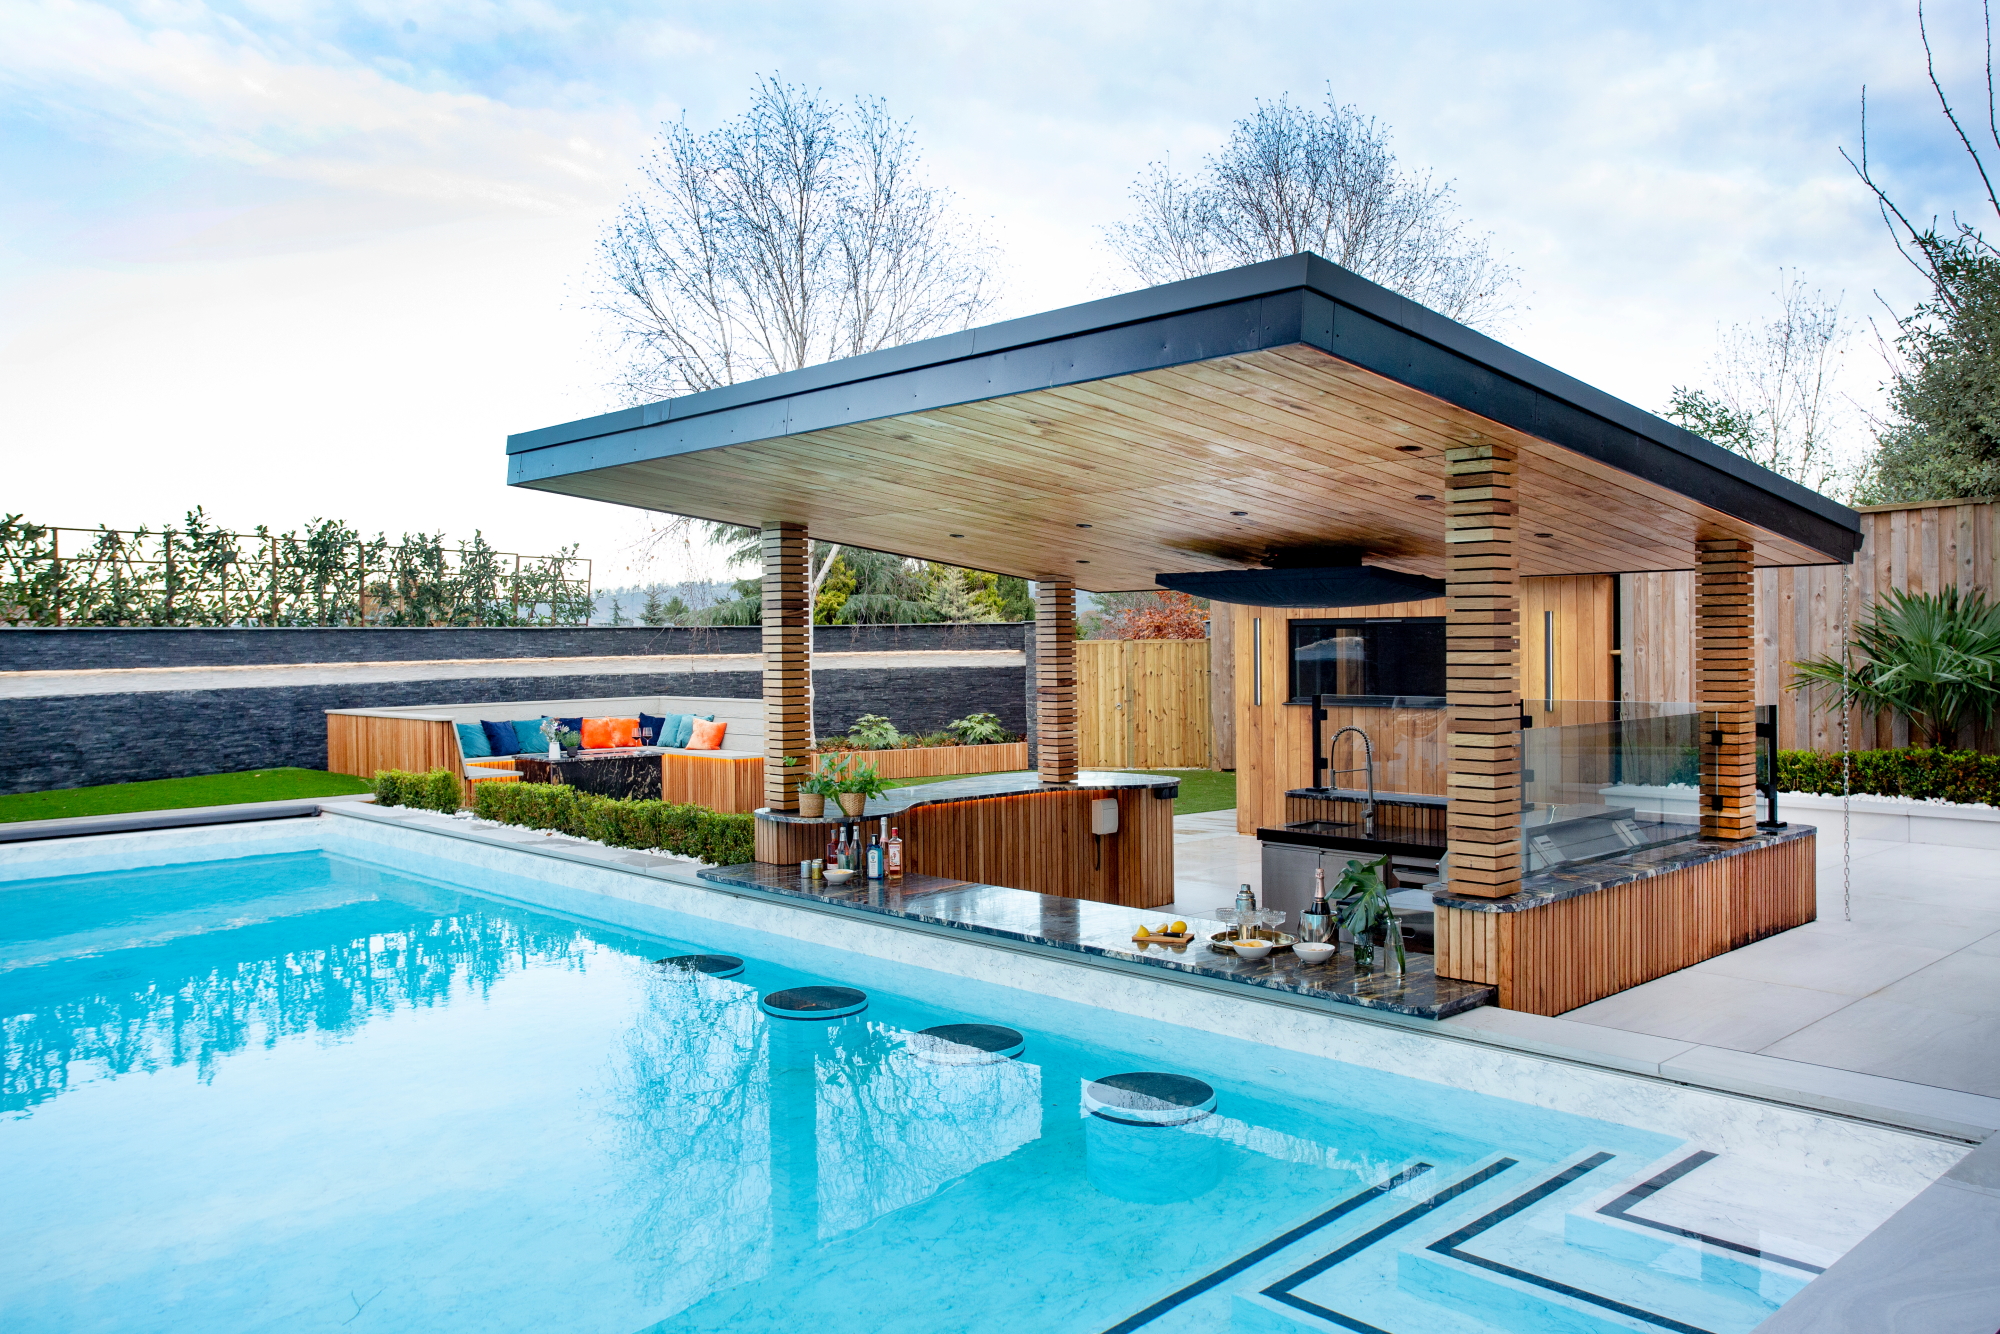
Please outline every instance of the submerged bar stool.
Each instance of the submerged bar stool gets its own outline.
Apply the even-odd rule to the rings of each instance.
[[[745,970],[745,961],[739,957],[719,954],[692,954],[666,957],[653,961],[657,966],[721,978],[736,977]]]

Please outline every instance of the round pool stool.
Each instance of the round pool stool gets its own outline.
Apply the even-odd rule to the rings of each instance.
[[[973,1023],[939,1025],[912,1034],[907,1045],[912,1054],[921,1059],[938,1064],[959,1065],[995,1064],[1019,1057],[1025,1048],[1025,1037],[1016,1030],[998,1025]]]
[[[745,962],[740,957],[718,954],[691,954],[664,958],[653,961],[659,966],[674,968],[689,972],[695,972],[721,978],[733,977],[744,972]]]
[[[770,993],[760,999],[760,1006],[764,1012],[775,1017],[797,1020],[822,1021],[842,1018],[863,1012],[869,1003],[865,992],[853,988],[834,986],[804,986]]]
[[[1192,1077],[1162,1072],[1133,1072],[1104,1077],[1085,1086],[1084,1106],[1095,1117],[1125,1125],[1152,1127],[1185,1125],[1209,1116],[1216,1107],[1216,1094],[1211,1085]]]

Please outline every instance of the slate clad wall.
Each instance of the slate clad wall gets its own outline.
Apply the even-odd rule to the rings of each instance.
[[[693,674],[675,673],[385,682],[208,691],[156,692],[0,700],[0,792],[20,792],[286,766],[325,768],[325,710],[464,702],[624,696],[652,693],[754,698],[762,691],[758,672]],[[972,711],[992,711],[1017,733],[1027,727],[1023,668],[914,668],[829,670],[817,674],[816,724],[823,733],[842,731],[862,712],[885,713],[908,731],[933,730]]]
[[[754,627],[565,627],[511,629],[397,628],[275,628],[271,629],[31,628],[0,629],[0,671],[105,669],[675,654],[760,653],[761,629]],[[956,651],[1023,648],[1024,627],[1018,623],[947,625],[824,626],[816,628],[816,648],[822,652]]]

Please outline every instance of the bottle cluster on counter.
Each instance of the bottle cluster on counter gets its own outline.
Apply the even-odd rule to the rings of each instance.
[[[899,882],[904,876],[904,846],[899,827],[891,826],[884,816],[880,821],[878,832],[868,834],[866,843],[862,843],[862,824],[858,822],[842,822],[832,827],[823,858],[801,864],[801,874],[817,880],[825,870],[834,869],[862,874],[866,880],[880,882]]]

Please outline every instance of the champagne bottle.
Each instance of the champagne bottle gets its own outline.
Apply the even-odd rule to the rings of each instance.
[[[885,846],[886,877],[892,882],[901,881],[904,872],[903,843],[899,831],[896,827],[891,827],[889,838]]]

